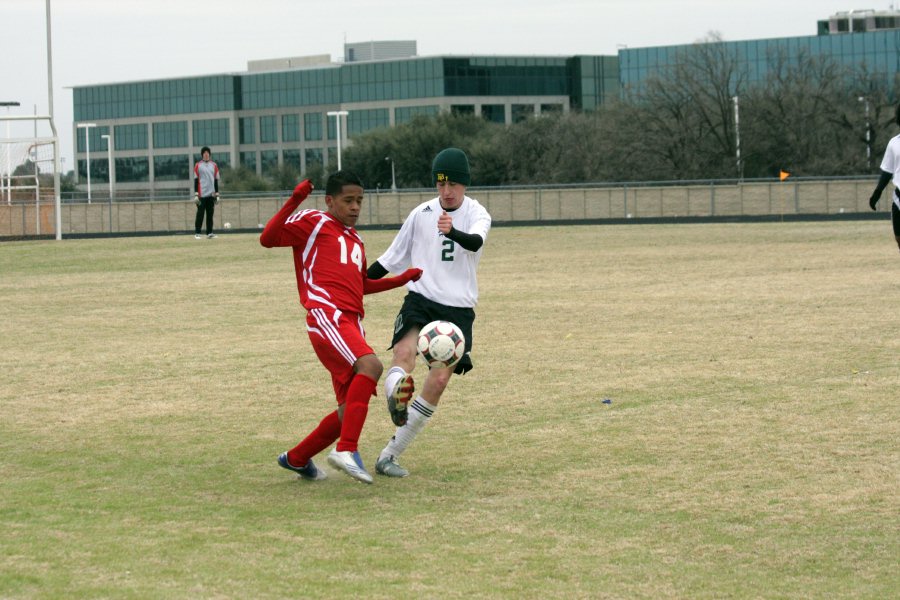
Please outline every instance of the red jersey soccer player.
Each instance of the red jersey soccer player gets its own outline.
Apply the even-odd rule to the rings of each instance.
[[[317,356],[330,373],[339,408],[326,416],[313,431],[293,449],[278,456],[279,465],[311,480],[325,479],[325,473],[313,463],[312,458],[337,440],[336,448],[327,456],[329,464],[361,482],[372,483],[372,477],[366,470],[358,452],[358,442],[367,414],[369,400],[383,371],[383,365],[365,340],[363,325],[363,295],[392,289],[418,279],[423,271],[410,268],[398,277],[370,281],[366,276],[367,268],[363,241],[354,228],[359,216],[363,196],[363,186],[358,177],[346,171],[338,171],[330,176],[326,184],[326,211],[307,209],[293,213],[314,188],[308,179],[300,183],[284,206],[269,220],[260,237],[260,243],[267,248],[292,246],[300,300],[307,312],[307,331]]]

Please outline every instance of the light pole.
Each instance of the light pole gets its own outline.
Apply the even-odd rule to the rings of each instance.
[[[394,193],[397,190],[395,172],[395,164],[393,160],[389,157],[385,157],[385,161],[390,161],[391,165],[392,183],[391,189]]]
[[[7,180],[0,180],[0,190],[2,190],[7,197],[7,203],[11,205],[11,174],[10,153],[7,151],[6,172]],[[8,116],[10,107],[16,106],[16,107],[20,106],[20,102],[16,101],[6,101],[4,102],[0,102],[0,106],[6,107]],[[10,121],[7,119],[6,130],[6,138],[10,139]]]
[[[101,138],[106,140],[107,144],[108,164],[109,199],[108,205],[109,207],[109,232],[112,233],[112,208],[114,189],[114,175],[112,154],[113,148],[113,141],[112,134],[101,134]]]
[[[91,188],[90,165],[89,135],[90,128],[98,126],[96,123],[79,123],[76,127],[85,129],[86,166],[87,180],[87,198],[89,205],[91,202]]]
[[[870,117],[870,105],[867,97],[861,96],[858,99],[859,102],[864,102],[865,108],[866,132],[866,137],[865,135],[866,143],[867,170],[871,170],[871,142],[870,138],[871,132]]]
[[[336,119],[337,141],[337,162],[338,170],[342,169],[341,160],[341,117],[346,117],[349,113],[345,110],[341,110],[339,111],[331,111],[327,112],[327,116],[334,116]]]

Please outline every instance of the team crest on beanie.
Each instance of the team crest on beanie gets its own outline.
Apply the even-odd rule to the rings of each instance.
[[[449,182],[458,183],[467,186],[470,184],[470,172],[468,159],[465,152],[457,148],[447,148],[438,153],[434,159],[432,167],[433,184],[440,182]]]

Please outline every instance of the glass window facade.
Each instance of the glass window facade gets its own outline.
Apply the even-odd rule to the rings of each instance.
[[[239,119],[239,144],[253,144],[257,142],[256,133],[256,117],[245,117]]]
[[[106,126],[96,126],[85,128],[77,128],[76,140],[78,152],[86,152],[86,135],[89,136],[89,148],[92,151],[107,150],[106,141],[100,136],[108,134],[110,128]]]
[[[220,118],[216,119],[195,119],[192,124],[193,146],[198,147],[220,145],[226,145],[230,143],[230,120],[226,118]]]
[[[814,57],[828,57],[840,66],[855,68],[865,67],[868,71],[884,75],[889,90],[894,83],[895,74],[900,71],[900,30],[892,30],[836,35],[826,35],[729,42],[722,42],[726,52],[731,53],[737,60],[739,67],[745,70],[750,84],[762,82],[769,72],[770,62],[780,55],[784,56],[789,63],[795,63],[802,54]],[[663,47],[624,49],[619,52],[619,77],[623,92],[639,91],[642,84],[648,77],[660,75],[677,64],[693,46],[689,45]]]
[[[475,110],[475,106],[472,104],[454,104],[450,106],[451,110],[451,113],[455,115],[474,115],[476,111]]]
[[[273,116],[262,116],[259,118],[260,136],[260,143],[278,143],[277,117]]]
[[[92,182],[108,182],[107,174],[108,168],[107,158],[98,158],[96,159],[92,157],[90,161],[91,165],[91,178]],[[86,178],[86,162],[83,158],[77,161],[78,167],[79,178]]]
[[[261,170],[263,174],[269,173],[276,170],[278,167],[278,150],[265,150],[260,152],[260,158]]]
[[[154,171],[154,178],[159,181],[170,181],[189,180],[191,167],[189,154],[174,154],[172,155],[157,155],[153,157]]]
[[[173,148],[186,147],[188,144],[187,131],[187,121],[179,121],[177,122],[162,122],[153,124],[153,142],[154,148]]]
[[[128,157],[124,158],[115,158],[116,181],[121,183],[142,182],[149,182],[149,159],[146,157]]]
[[[118,125],[114,127],[114,147],[115,151],[136,150],[148,149],[148,124],[132,124],[130,125]]]
[[[505,123],[505,106],[501,104],[502,105],[482,105],[481,110],[481,114],[483,118],[491,122],[498,123]]]
[[[291,106],[305,106],[340,103],[342,66],[325,66],[321,68],[276,72],[247,74],[238,76],[241,80],[240,104],[243,110],[252,110]]]
[[[244,167],[252,171],[256,172],[257,160],[257,152],[240,152],[240,166]]]
[[[316,165],[324,165],[323,152],[321,149],[307,149],[305,152],[306,165],[307,169],[308,169]]]
[[[572,106],[580,110],[594,110],[603,104],[618,98],[620,94],[619,75],[619,62],[616,57],[608,56],[578,56],[567,60],[571,80],[570,84],[571,88],[570,95]]]
[[[432,116],[437,115],[440,111],[440,107],[437,105],[430,105],[427,106],[399,107],[395,109],[395,124],[401,124],[409,122],[419,115],[426,116]]]
[[[443,58],[443,78],[447,96],[458,96],[567,95],[569,91],[569,75],[566,58],[536,57],[476,57],[472,58]]]
[[[346,64],[341,67],[340,102],[372,102],[434,97],[445,95],[443,62],[443,58],[418,58],[393,61],[386,61],[355,63]]]
[[[282,116],[282,142],[295,142],[300,141],[300,122],[298,114],[288,114]]]
[[[240,110],[240,76],[226,75],[216,75],[192,78],[125,83],[73,88],[74,118],[75,122],[154,116]]]
[[[348,137],[352,137],[370,130],[389,127],[389,112],[387,108],[381,109],[374,109],[350,111],[347,117],[347,133]],[[329,120],[334,121],[334,119]]]
[[[323,128],[322,123],[325,115],[321,113],[306,113],[304,116],[304,139],[307,141],[323,140]]]
[[[298,172],[302,170],[301,155],[301,151],[296,149],[285,149],[282,153],[284,166],[295,168]]]

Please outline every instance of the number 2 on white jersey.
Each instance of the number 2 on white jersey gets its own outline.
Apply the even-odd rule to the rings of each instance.
[[[350,260],[357,266],[360,271],[362,270],[362,250],[359,244],[353,241],[353,246],[350,252]],[[348,254],[346,241],[342,235],[337,238],[341,248],[341,254],[340,259],[342,264],[348,264]]]

